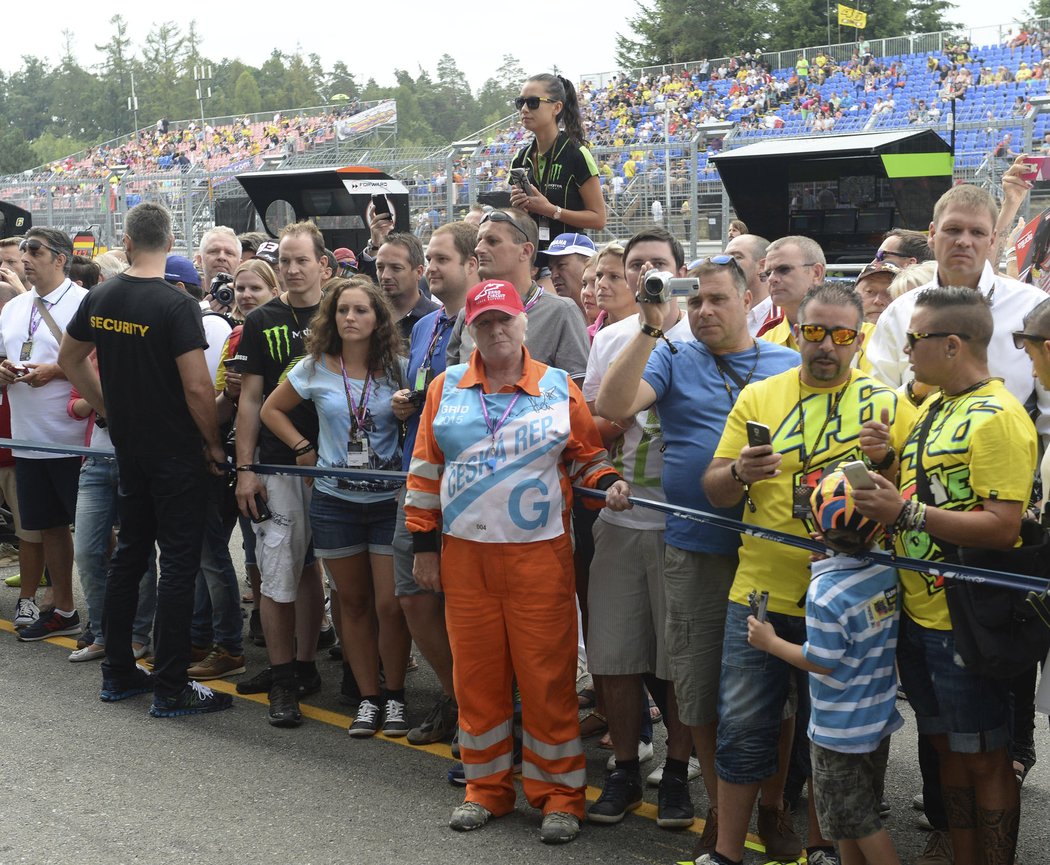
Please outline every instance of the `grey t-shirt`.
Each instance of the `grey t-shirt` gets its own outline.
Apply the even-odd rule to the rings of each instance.
[[[533,359],[565,371],[579,383],[586,374],[589,342],[584,315],[573,300],[543,291],[528,314],[528,326],[525,343]],[[475,344],[465,324],[465,310],[461,310],[452,331],[446,354],[447,366],[467,362]]]

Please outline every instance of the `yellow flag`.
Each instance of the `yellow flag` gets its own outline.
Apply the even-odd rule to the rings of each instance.
[[[854,27],[858,29],[865,29],[867,14],[859,10],[838,3],[838,23],[842,26]]]

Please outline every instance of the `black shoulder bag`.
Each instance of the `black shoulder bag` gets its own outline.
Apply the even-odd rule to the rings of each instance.
[[[944,587],[956,649],[966,668],[976,675],[999,679],[1010,679],[1045,658],[1050,648],[1050,625],[1039,613],[1040,608],[1046,611],[1046,591],[1042,595],[964,580],[947,579]],[[1022,545],[1009,550],[957,546],[930,535],[944,553],[945,561],[1002,572],[1050,578],[1050,538],[1042,525],[1032,520],[1023,520],[1020,534]],[[931,407],[919,431],[916,464],[917,493],[919,500],[928,505],[936,506],[922,460],[927,439],[935,416],[944,402],[940,397]]]

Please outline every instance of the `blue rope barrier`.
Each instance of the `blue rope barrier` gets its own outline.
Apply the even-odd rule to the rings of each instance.
[[[895,568],[902,568],[943,578],[997,586],[1020,591],[1042,593],[1050,589],[1050,581],[1037,577],[941,562],[935,562],[896,555],[886,551],[872,550],[857,554],[856,558]],[[629,500],[632,504],[737,533],[822,554],[828,549],[818,542],[776,530],[754,526],[715,514],[631,496]],[[406,480],[407,474],[403,472],[344,468],[288,465],[252,464],[252,471],[261,474],[341,478],[349,480]],[[58,445],[22,440],[0,438],[0,447],[86,457],[114,457],[114,451],[80,446]],[[606,492],[573,486],[573,492],[580,496],[604,500]]]

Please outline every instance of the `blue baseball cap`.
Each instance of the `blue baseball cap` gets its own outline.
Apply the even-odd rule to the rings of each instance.
[[[169,255],[166,261],[165,270],[165,280],[173,283],[180,282],[186,285],[201,286],[201,277],[190,259],[177,255]]]
[[[559,256],[573,254],[579,254],[589,257],[596,255],[597,251],[593,241],[583,233],[564,233],[557,236],[544,251],[548,256]]]

